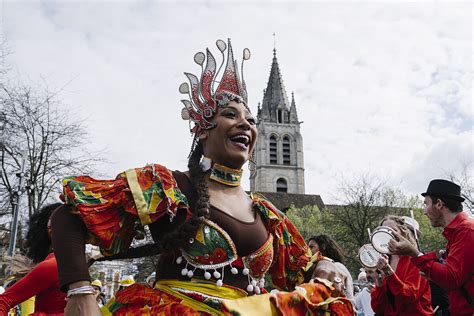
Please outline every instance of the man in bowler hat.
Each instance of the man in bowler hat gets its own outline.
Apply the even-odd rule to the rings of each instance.
[[[397,240],[393,239],[389,242],[390,253],[413,256],[412,261],[428,279],[448,290],[450,305],[451,315],[474,315],[474,220],[469,218],[467,214],[461,210],[464,199],[461,195],[461,190],[460,186],[450,181],[439,179],[435,179],[429,183],[427,191],[423,194],[425,207],[424,212],[428,218],[432,227],[440,227],[444,228],[443,235],[447,241],[446,251],[438,253],[434,252],[423,254],[402,236],[395,234]]]

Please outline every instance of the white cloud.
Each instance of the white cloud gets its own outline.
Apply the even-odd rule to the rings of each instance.
[[[163,163],[171,168],[184,169],[191,140],[187,132],[187,124],[180,119],[180,96],[176,88],[185,80],[184,71],[199,72],[192,59],[194,53],[208,46],[216,52],[213,44],[217,38],[232,37],[235,52],[249,46],[253,56],[244,69],[251,105],[255,110],[268,81],[275,31],[277,55],[288,95],[294,90],[305,144],[306,189],[308,193],[320,194],[327,203],[337,187],[337,176],[345,171],[370,170],[404,183],[406,192],[413,193],[424,191],[427,182],[444,170],[451,170],[452,156],[472,158],[472,21],[470,5],[461,3],[350,3],[298,3],[246,2],[242,3],[188,2],[176,4],[168,2],[84,2],[43,3],[41,2],[3,3],[3,30],[13,51],[10,61],[19,73],[35,82],[43,76],[52,87],[60,87],[69,82],[62,95],[64,110],[72,109],[86,119],[95,148],[108,148],[110,164],[103,166],[103,173],[112,176],[124,169],[152,162]]]

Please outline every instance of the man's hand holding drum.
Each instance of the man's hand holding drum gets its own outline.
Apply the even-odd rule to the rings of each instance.
[[[391,239],[388,243],[388,247],[390,254],[402,255],[415,257],[422,253],[417,249],[417,246],[397,232],[393,231],[393,233],[395,237],[395,239]]]

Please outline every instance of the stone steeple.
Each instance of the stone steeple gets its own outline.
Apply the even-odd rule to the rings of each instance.
[[[258,138],[255,153],[256,168],[251,172],[250,183],[252,191],[269,192],[280,192],[305,194],[304,175],[303,146],[300,130],[300,123],[298,119],[294,94],[292,93],[291,104],[288,100],[276,55],[276,49],[274,49],[269,79],[264,93],[262,104],[258,106]]]
[[[278,122],[278,110],[281,110],[282,112],[290,110],[290,106],[284,86],[282,77],[276,55],[276,48],[273,51],[273,59],[269,79],[267,85],[267,87],[264,91],[264,96],[261,108],[262,119],[274,122]]]

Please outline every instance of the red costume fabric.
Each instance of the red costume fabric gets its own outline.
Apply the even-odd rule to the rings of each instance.
[[[474,315],[474,306],[470,306],[461,287],[464,287],[466,293],[474,300],[474,253],[472,246],[474,243],[474,220],[470,219],[466,213],[461,211],[449,225],[444,228],[443,235],[448,241],[446,246],[447,256],[443,263],[439,263],[436,253],[432,252],[412,259],[413,263],[430,279],[435,283],[449,291],[450,309],[452,315]]]
[[[29,273],[0,295],[0,315],[7,315],[10,309],[33,296],[36,296],[35,303],[35,313],[31,315],[63,315],[64,309],[66,305],[66,297],[65,293],[61,292],[59,288],[59,283],[57,263],[53,252],[51,253]]]
[[[428,281],[421,276],[418,269],[411,263],[411,257],[405,256],[400,256],[398,264],[395,273],[385,279],[383,285],[374,289],[371,294],[372,298],[371,303],[374,312],[385,316],[400,315],[408,316],[413,315],[433,315],[433,311],[431,305],[431,295]]]

